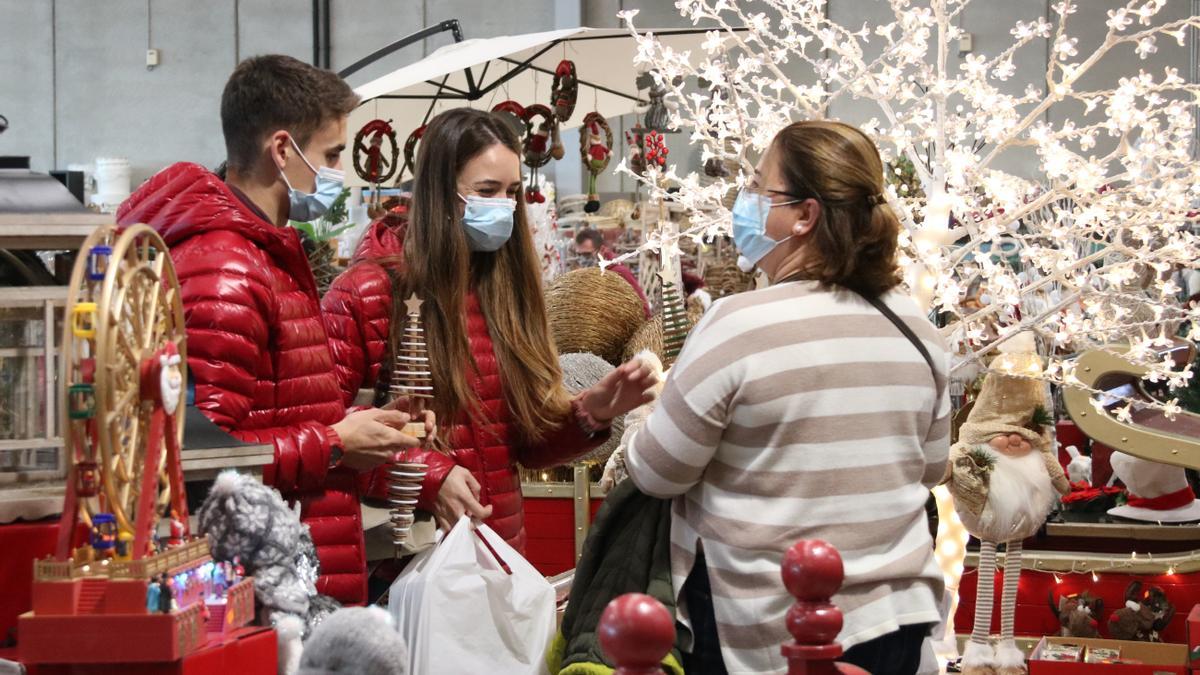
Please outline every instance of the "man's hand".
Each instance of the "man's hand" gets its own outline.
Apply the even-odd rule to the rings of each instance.
[[[484,506],[479,502],[480,485],[470,471],[461,466],[455,466],[446,477],[439,491],[433,512],[437,525],[448,533],[464,514],[481,521],[491,518],[493,510],[492,505]]]
[[[412,399],[408,397],[397,397],[383,406],[383,410],[394,410],[409,414],[411,419],[423,421],[425,434],[421,444],[425,448],[431,447],[436,436],[436,414],[431,410],[424,410],[413,416],[412,411],[414,407]]]
[[[332,427],[341,440],[344,453],[341,463],[360,472],[372,469],[389,461],[396,452],[404,448],[418,447],[421,441],[400,431],[411,419],[407,413],[392,410],[370,409],[352,413]]]

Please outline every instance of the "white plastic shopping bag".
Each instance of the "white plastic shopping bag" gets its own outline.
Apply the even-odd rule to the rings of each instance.
[[[389,610],[409,647],[411,675],[481,672],[531,675],[544,672],[544,654],[553,636],[555,625],[555,593],[545,578],[486,525],[472,523],[465,515],[436,547],[422,552],[390,587]]]

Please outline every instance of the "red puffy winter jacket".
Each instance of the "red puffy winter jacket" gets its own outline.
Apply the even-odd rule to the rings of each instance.
[[[264,480],[301,505],[301,519],[309,526],[322,568],[316,589],[348,604],[366,601],[366,561],[355,473],[345,468],[329,469],[332,446],[341,442],[331,427],[346,414],[310,267],[295,229],[269,224],[238,198],[219,177],[196,164],[179,163],[162,170],[139,188],[122,206],[117,214],[120,224],[146,223],[156,229],[168,244],[180,284],[188,339],[187,359],[197,407],[217,424],[240,440],[274,444],[275,462],[265,468]]]
[[[458,464],[469,470],[481,485],[481,504],[493,506],[493,515],[486,523],[523,555],[526,541],[521,491],[517,463],[529,468],[543,468],[562,464],[606,441],[606,433],[588,438],[571,415],[540,443],[531,446],[520,442],[503,395],[503,385],[487,323],[476,296],[472,291],[465,300],[466,324],[470,348],[478,369],[472,383],[490,423],[475,423],[465,414],[448,425],[439,419],[450,454],[423,451],[416,459],[430,465],[417,508],[430,511],[447,473]],[[336,279],[322,301],[345,403],[353,401],[359,389],[376,389],[381,379],[391,376],[379,370],[386,360],[392,304],[392,277],[378,259],[399,257],[402,249],[401,239],[392,228],[399,224],[394,216],[391,227],[385,220],[373,223],[364,235],[352,266]],[[382,494],[382,480],[377,478],[369,491],[374,495]]]

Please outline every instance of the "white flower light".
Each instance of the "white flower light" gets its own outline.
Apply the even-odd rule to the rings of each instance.
[[[1004,337],[1029,328],[1068,353],[1125,339],[1148,327],[1200,322],[1200,311],[1182,308],[1173,274],[1200,261],[1200,241],[1191,226],[1200,203],[1200,164],[1191,159],[1193,112],[1200,92],[1172,67],[1105,82],[1086,76],[1102,57],[1145,59],[1156,52],[1157,35],[1181,41],[1200,18],[1158,20],[1166,0],[1144,0],[1107,12],[1105,39],[1088,54],[1066,29],[1079,4],[1072,0],[1054,2],[1052,15],[1014,21],[1011,45],[995,54],[969,54],[957,68],[948,66],[960,5],[950,0],[899,0],[891,3],[892,19],[879,25],[843,26],[828,18],[824,0],[771,0],[771,21],[728,0],[677,0],[676,6],[686,19],[712,26],[699,54],[680,55],[634,27],[635,12],[621,14],[638,42],[639,61],[648,64],[677,106],[673,116],[706,156],[736,160],[744,172],[702,186],[696,176],[679,177],[670,169],[648,187],[652,198],[662,198],[669,187],[680,188],[673,198],[688,211],[692,225],[684,231],[654,233],[642,250],[671,252],[679,239],[728,234],[727,192],[745,184],[745,173],[779,130],[792,121],[821,118],[834,102],[854,98],[871,119],[860,128],[874,139],[885,159],[903,157],[912,163],[921,189],[887,187],[887,199],[904,227],[899,239],[906,280],[931,311],[953,318],[942,332],[961,348],[952,368],[976,361]],[[1135,357],[1152,375],[1176,386],[1192,376],[1157,357],[1162,347],[1145,338]],[[1050,41],[1050,70],[1027,83],[996,86],[1017,76],[1014,59],[1045,48],[1039,39]],[[997,159],[1023,152],[1036,161],[1035,175],[1019,178],[1000,169]],[[1052,363],[1036,377],[1077,386],[1072,362]],[[816,78],[793,80],[779,68],[784,61],[805,63]],[[692,81],[698,75],[710,84],[701,95],[674,83],[676,76]],[[973,289],[983,287],[993,301],[979,306]],[[1171,404],[1149,403],[1168,411]]]

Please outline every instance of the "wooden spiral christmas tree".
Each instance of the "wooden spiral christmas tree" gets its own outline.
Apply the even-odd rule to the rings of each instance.
[[[662,310],[664,358],[663,363],[664,369],[670,368],[679,354],[686,340],[689,329],[689,323],[681,289],[674,273],[674,265],[669,260],[660,271],[662,282]]]
[[[433,381],[421,317],[421,301],[414,292],[406,302],[406,320],[395,360],[391,391],[397,398],[407,398],[410,412],[415,421],[424,410],[426,402],[433,397]],[[407,540],[414,518],[414,512],[428,466],[422,462],[400,460],[392,463],[388,470],[388,499],[391,507],[390,516],[394,546],[399,547]],[[408,425],[405,432],[417,437],[424,437],[424,426],[418,421]]]

